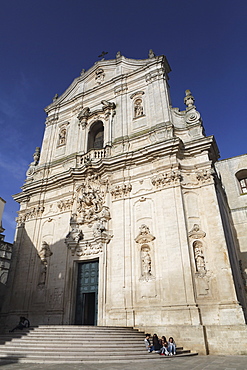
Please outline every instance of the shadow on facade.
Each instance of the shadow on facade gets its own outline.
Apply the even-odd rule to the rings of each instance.
[[[1,332],[7,332],[18,324],[20,315],[28,318],[32,326],[45,325],[59,325],[63,324],[63,319],[64,307],[70,299],[71,292],[67,292],[67,296],[64,295],[64,286],[66,282],[66,265],[68,250],[63,238],[54,244],[49,244],[49,235],[43,238],[39,245],[33,245],[25,227],[22,226],[18,228],[14,245],[13,250],[12,262],[9,277],[7,284],[7,292],[0,315],[0,322]]]

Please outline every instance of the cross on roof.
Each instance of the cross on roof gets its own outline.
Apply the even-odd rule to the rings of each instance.
[[[105,55],[109,53],[108,52],[102,51],[102,53],[98,56],[99,58],[103,57],[103,59]]]

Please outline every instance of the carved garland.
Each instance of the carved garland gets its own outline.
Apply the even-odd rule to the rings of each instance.
[[[35,218],[41,217],[43,212],[44,212],[45,208],[44,206],[38,206],[31,209],[23,211],[19,211],[18,213],[18,217],[16,219],[17,225],[18,227],[23,225],[25,222]]]
[[[132,185],[130,183],[126,184],[125,183],[121,185],[116,185],[112,187],[111,186],[110,192],[114,199],[121,198],[128,195],[130,193],[132,189]]]
[[[182,177],[180,173],[180,171],[170,171],[172,172],[157,175],[152,178],[151,180],[152,184],[158,188],[162,187],[171,186],[172,186],[181,182],[180,181]]]

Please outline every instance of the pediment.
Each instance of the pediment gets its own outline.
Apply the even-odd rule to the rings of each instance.
[[[90,69],[86,71],[82,71],[81,75],[75,79],[71,84],[61,96],[54,99],[53,103],[46,107],[45,110],[47,113],[57,105],[63,104],[81,95],[94,89],[96,90],[103,86],[104,86],[112,80],[117,78],[123,75],[127,75],[134,72],[146,67],[152,64],[157,62],[157,58],[164,58],[162,56],[155,58],[139,60],[125,58],[124,56],[119,57],[119,58],[111,60],[104,60],[96,62]]]

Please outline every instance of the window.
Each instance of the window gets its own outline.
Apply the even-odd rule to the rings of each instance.
[[[92,149],[103,149],[104,143],[104,130],[103,123],[100,121],[95,121],[90,128],[90,130],[88,136],[88,151]]]
[[[247,169],[245,169],[238,171],[236,174],[237,179],[238,179],[240,191],[241,194],[247,194]]]

